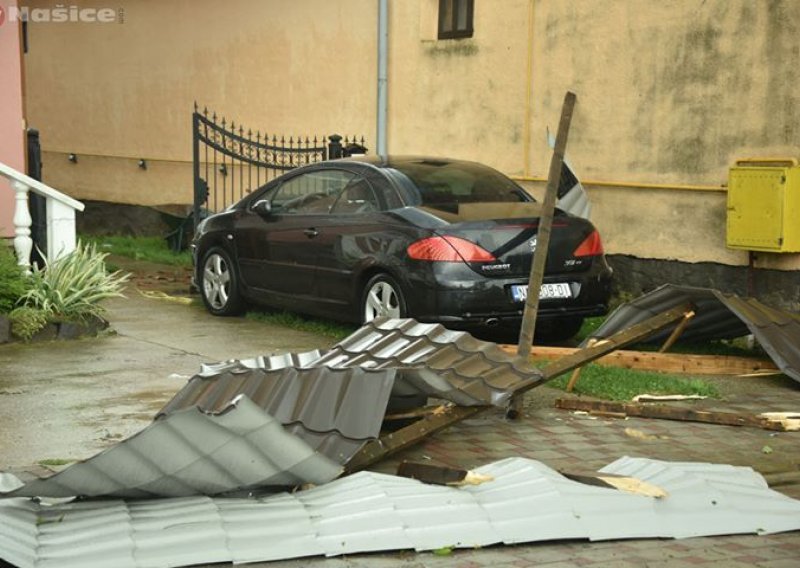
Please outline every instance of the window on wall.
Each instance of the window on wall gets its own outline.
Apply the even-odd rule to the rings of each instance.
[[[473,36],[473,22],[474,0],[439,0],[439,12],[438,35],[439,39],[467,38]]]

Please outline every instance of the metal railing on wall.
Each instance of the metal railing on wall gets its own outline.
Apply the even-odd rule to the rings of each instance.
[[[207,214],[220,211],[285,172],[304,165],[366,152],[364,137],[343,137],[337,134],[326,136],[285,136],[271,135],[230,122],[204,107],[201,111],[195,103],[192,121],[193,134],[194,226]]]

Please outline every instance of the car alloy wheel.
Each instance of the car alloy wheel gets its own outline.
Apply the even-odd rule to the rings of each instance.
[[[236,273],[229,256],[225,251],[219,248],[213,248],[206,254],[201,275],[202,282],[201,287],[204,301],[210,312],[216,315],[232,315],[241,310]]]
[[[406,314],[405,302],[399,286],[389,275],[380,274],[372,278],[365,288],[362,300],[362,308],[363,322],[367,323],[378,317],[403,318]]]

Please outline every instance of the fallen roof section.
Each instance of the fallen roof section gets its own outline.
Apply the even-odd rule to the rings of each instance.
[[[505,405],[514,391],[520,384],[542,376],[540,370],[531,364],[503,351],[497,344],[476,339],[467,332],[450,330],[439,324],[420,323],[412,319],[378,318],[367,324],[326,352],[309,366],[384,368],[403,368],[403,378],[422,392],[441,397],[461,405]],[[459,392],[466,396],[461,400]]]
[[[343,468],[339,463],[321,454],[301,438],[286,431],[281,423],[244,396],[239,396],[217,414],[205,413],[196,408],[187,408],[155,421],[141,432],[87,460],[70,466],[46,479],[33,480],[7,493],[2,497],[69,497],[73,496],[142,498],[211,495],[262,486],[294,486],[306,483],[325,483],[339,476]]]
[[[477,339],[466,332],[449,330],[439,324],[424,324],[411,319],[378,318],[365,325],[329,350],[277,356],[263,356],[203,366],[201,371],[159,414],[167,412],[176,405],[183,407],[192,402],[175,402],[215,396],[204,391],[220,389],[213,383],[228,373],[247,375],[250,371],[258,369],[264,370],[325,368],[330,370],[356,368],[396,371],[393,396],[419,395],[439,398],[464,406],[504,406],[517,386],[525,382],[542,376],[539,369],[505,352],[495,344]],[[227,385],[235,381],[229,379],[221,379]]]
[[[623,458],[602,469],[605,474],[631,475],[664,489],[668,496],[657,499],[584,484],[568,479],[540,462],[522,458],[509,458],[475,470],[495,478],[492,482],[458,488],[426,485],[413,479],[363,472],[309,490],[251,499],[195,497],[144,501],[87,501],[48,506],[21,499],[0,501],[0,557],[21,568],[39,566],[82,567],[101,564],[124,568],[152,566],[183,566],[216,562],[238,563],[404,549],[427,550],[453,546],[462,548],[567,539],[679,538],[728,534],[763,534],[800,529],[800,503],[768,488],[762,477],[748,468],[698,463],[670,463],[638,458]]]
[[[800,381],[800,315],[769,307],[753,298],[744,298],[731,294],[726,294],[714,289],[687,287],[667,284],[617,308],[590,337],[599,339],[606,338],[628,327],[683,303],[689,302],[695,306],[695,315],[681,335],[680,340],[693,341],[734,338],[752,333],[767,353],[781,370],[796,381]],[[654,342],[664,341],[676,326],[672,326],[648,339]]]

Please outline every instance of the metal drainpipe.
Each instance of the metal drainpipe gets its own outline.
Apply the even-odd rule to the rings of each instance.
[[[387,97],[388,75],[388,0],[379,0],[378,29],[378,74],[377,97],[377,154],[384,157],[387,153]]]

